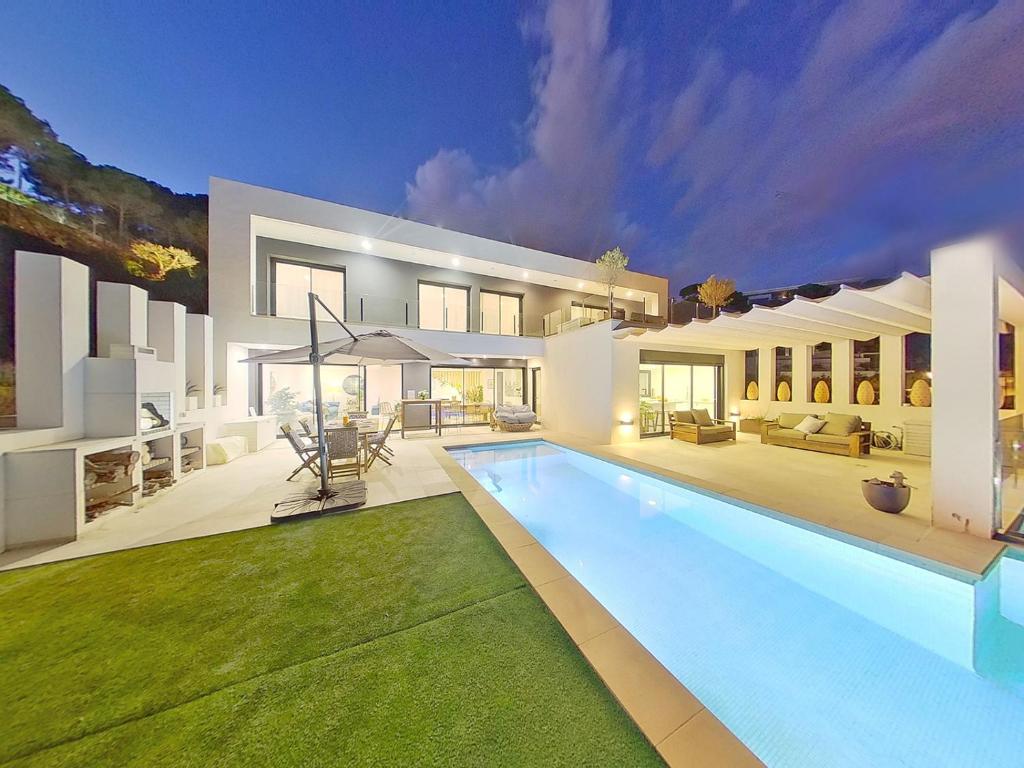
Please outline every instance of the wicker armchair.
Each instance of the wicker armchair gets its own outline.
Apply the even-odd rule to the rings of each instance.
[[[329,471],[329,476],[332,480],[338,477],[353,475],[360,478],[362,470],[359,453],[359,439],[357,427],[351,426],[325,430]]]

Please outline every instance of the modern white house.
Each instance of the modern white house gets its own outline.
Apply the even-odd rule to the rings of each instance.
[[[605,287],[594,263],[215,177],[210,184],[209,316],[188,315],[179,304],[152,301],[137,287],[101,283],[97,295],[95,339],[90,338],[87,268],[61,257],[18,252],[17,264],[18,429],[0,431],[3,548],[75,539],[96,496],[84,484],[90,454],[139,450],[168,464],[152,474],[180,481],[198,465],[186,460],[213,439],[240,437],[250,452],[272,444],[280,426],[311,406],[310,368],[239,362],[260,352],[308,344],[308,293],[312,291],[356,333],[386,329],[463,359],[465,366],[435,366],[425,363],[324,368],[324,397],[328,410],[377,412],[399,400],[425,397],[443,402],[441,427],[485,426],[498,405],[529,404],[544,430],[600,445],[628,444],[669,433],[672,414],[697,409],[741,427],[746,446],[781,414],[846,414],[860,417],[872,430],[904,435],[903,453],[931,466],[932,525],[988,539],[1007,526],[1020,510],[1016,491],[1024,402],[1024,276],[999,240],[982,239],[933,251],[931,276],[906,275],[874,288],[843,287],[832,295],[677,325],[667,324],[668,280],[626,271],[616,284],[610,318]],[[122,500],[141,504],[147,466],[134,466]],[[426,408],[409,412],[406,427],[429,426],[434,412]],[[322,318],[321,338],[335,338],[343,333],[334,321]],[[167,415],[167,424],[146,422],[145,403]]]

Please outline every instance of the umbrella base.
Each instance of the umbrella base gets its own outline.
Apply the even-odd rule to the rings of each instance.
[[[347,511],[363,506],[366,502],[366,482],[361,480],[354,480],[331,486],[325,495],[318,485],[312,486],[305,492],[294,494],[276,504],[271,517],[271,523],[290,522],[314,518],[329,514]]]

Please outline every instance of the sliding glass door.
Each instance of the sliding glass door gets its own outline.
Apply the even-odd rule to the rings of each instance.
[[[259,395],[260,412],[265,415],[277,415],[279,423],[285,424],[307,416],[315,418],[313,382],[313,371],[312,366],[275,364],[260,364]],[[321,367],[321,380],[325,418],[329,420],[337,419],[345,412],[364,409],[365,383],[365,367],[325,365]]]
[[[469,288],[457,286],[419,282],[419,329],[465,332],[468,330],[469,300]]]
[[[639,379],[640,427],[641,436],[666,435],[669,429],[668,414],[674,411],[705,408],[712,417],[718,417],[720,366],[658,363],[640,363]]]
[[[480,329],[481,333],[518,336],[521,332],[522,297],[518,295],[480,290]]]
[[[519,368],[433,367],[431,371],[431,398],[442,400],[442,423],[452,425],[458,424],[471,425],[489,423],[490,415],[496,405],[523,404],[524,369]]]

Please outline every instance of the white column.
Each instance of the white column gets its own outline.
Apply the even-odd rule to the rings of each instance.
[[[811,395],[811,354],[813,348],[809,345],[796,345],[791,348],[792,366],[792,403],[800,405],[805,405],[813,402]]]
[[[774,347],[758,347],[758,374],[759,400],[763,415],[767,415],[774,396],[773,388],[774,384]]]
[[[186,317],[186,378],[199,389],[197,395],[201,409],[213,406],[213,329],[212,320],[209,316],[189,313]]]
[[[879,404],[888,409],[897,408],[903,405],[904,387],[904,340],[903,336],[881,335],[880,340],[880,381]]]
[[[853,402],[851,398],[852,392],[852,366],[853,344],[852,340],[840,340],[832,344],[832,370],[831,403],[835,406],[849,405]]]
[[[96,311],[97,333],[97,355],[101,357],[109,357],[111,344],[128,344],[138,346],[149,346],[148,337],[148,292],[133,285],[99,281],[97,285],[97,304]]]
[[[53,428],[61,427],[80,434],[84,428],[84,360],[89,354],[89,269],[82,264],[59,256],[15,251],[15,309],[16,391],[17,424],[20,429]]]
[[[175,302],[157,301],[150,301],[148,309],[149,345],[156,348],[157,360],[174,363],[175,403],[176,412],[184,409],[186,384],[186,311],[184,306]]]
[[[932,426],[932,467],[933,525],[991,538],[996,526],[998,461],[997,343],[998,293],[995,244],[985,241],[973,241],[932,251],[932,357],[933,381]]]

